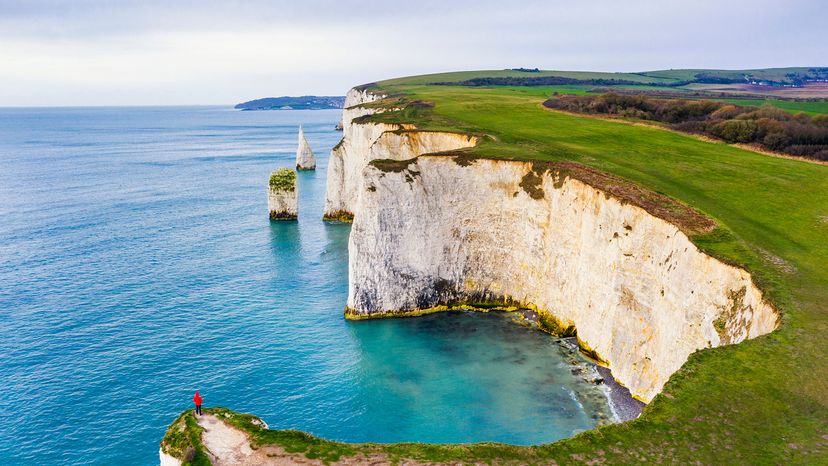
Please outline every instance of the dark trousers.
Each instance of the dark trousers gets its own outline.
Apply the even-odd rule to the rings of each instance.
[[[202,414],[201,405],[199,404],[200,405],[196,405],[196,413],[197,415],[201,415]]]

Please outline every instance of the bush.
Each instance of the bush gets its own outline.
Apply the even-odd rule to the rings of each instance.
[[[282,168],[272,172],[269,181],[269,185],[271,189],[283,191],[294,191],[295,189],[296,174],[295,170],[288,168]]]
[[[828,127],[828,115],[818,115],[812,118],[812,123],[818,126],[823,127]]]
[[[826,161],[828,161],[828,150],[821,150],[813,155],[812,157],[817,160]]]
[[[713,128],[713,133],[728,142],[735,143],[745,143],[754,141],[758,128],[757,122],[750,120],[727,120],[717,124]]]
[[[771,131],[766,134],[762,139],[762,144],[774,150],[783,150],[790,142],[790,138],[787,134],[782,131]]]
[[[627,118],[651,120],[667,123],[676,130],[714,136],[732,143],[757,143],[769,149],[806,157],[825,157],[823,151],[828,149],[828,115],[810,116],[804,113],[793,115],[775,107],[767,105],[760,107],[740,106],[705,100],[660,99],[637,95],[607,93],[597,96],[583,96],[565,95],[545,101],[544,105],[551,108],[574,112],[594,114],[611,114]]]

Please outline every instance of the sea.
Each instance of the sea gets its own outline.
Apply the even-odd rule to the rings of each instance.
[[[228,106],[185,107],[0,108],[0,465],[157,465],[159,444],[169,424],[192,403],[193,392],[199,390],[206,406],[222,406],[260,416],[274,429],[297,429],[337,441],[463,443],[493,441],[525,445],[554,441],[594,427],[609,412],[603,390],[578,374],[591,365],[562,340],[515,323],[512,314],[455,312],[420,317],[351,322],[342,318],[347,296],[349,223],[322,222],[328,153],[342,136],[335,129],[340,111],[237,111]],[[299,221],[270,222],[267,209],[267,180],[272,169],[293,166],[300,123],[318,158],[318,170],[298,173]]]

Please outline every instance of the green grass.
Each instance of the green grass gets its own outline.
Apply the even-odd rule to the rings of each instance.
[[[657,397],[638,421],[620,426],[612,426],[547,447],[557,453],[570,452],[595,458],[600,450],[609,455],[613,446],[620,451],[607,457],[617,463],[661,461],[668,453],[680,463],[693,462],[759,464],[790,463],[813,464],[815,457],[828,461],[825,436],[828,432],[828,385],[819,375],[828,370],[824,339],[828,324],[828,222],[828,166],[771,157],[662,130],[552,112],[540,108],[537,95],[517,89],[477,89],[399,85],[390,88],[436,104],[431,110],[415,117],[419,126],[451,126],[494,136],[471,152],[482,157],[542,160],[571,160],[623,177],[691,205],[719,222],[724,228],[706,236],[693,238],[704,250],[750,269],[761,287],[785,314],[780,331],[742,344],[696,353],[665,387],[665,393]],[[785,273],[765,257],[776,257],[796,267],[796,273]]]
[[[638,82],[645,84],[661,83],[666,84],[684,81],[693,80],[699,72],[711,76],[740,79],[747,75],[759,80],[786,81],[788,73],[808,73],[808,67],[792,67],[790,68],[776,68],[745,70],[680,69],[674,70],[663,70],[639,72],[611,72],[544,70],[537,72],[524,72],[508,70],[482,70],[439,73],[391,79],[382,82],[385,87],[404,85],[415,85],[432,84],[438,82],[457,82],[480,77],[533,77],[554,76],[584,80],[595,79],[614,79]]]
[[[272,172],[269,181],[269,185],[271,189],[282,191],[294,191],[296,182],[296,174],[295,170],[288,168],[282,168]]]
[[[174,421],[168,429],[162,443],[162,450],[172,456],[183,460],[183,464],[187,466],[208,466],[211,464],[200,438],[203,428],[199,426],[195,417],[193,409],[184,412]]]
[[[378,451],[392,459],[407,458],[417,461],[546,464],[553,460],[560,464],[828,464],[828,353],[825,349],[828,330],[828,166],[767,156],[658,129],[547,111],[539,106],[548,90],[519,88],[475,88],[420,85],[423,77],[379,83],[385,89],[434,104],[433,108],[419,108],[377,115],[381,120],[413,122],[423,129],[450,129],[489,135],[468,156],[527,160],[572,161],[610,173],[694,207],[722,225],[711,233],[691,237],[700,248],[722,259],[746,267],[763,290],[784,315],[778,331],[740,344],[695,352],[636,421],[602,427],[549,445],[522,447],[501,444],[441,445],[412,444],[343,446],[310,437],[300,442],[320,442],[347,455]]]
[[[753,99],[710,99],[730,103],[735,105],[756,106],[769,105],[795,114],[801,112],[811,115],[828,114],[828,101],[816,101],[810,102],[786,101],[774,99],[759,100]]]
[[[669,82],[673,80],[632,73],[599,72],[585,71],[569,71],[543,70],[539,72],[523,72],[507,70],[481,70],[477,71],[467,71],[431,74],[412,77],[399,78],[383,81],[383,85],[387,87],[402,84],[430,84],[440,82],[457,82],[482,77],[536,77],[553,76],[583,80],[598,79],[610,79],[625,80],[646,83]]]
[[[696,74],[703,73],[706,75],[740,79],[745,75],[749,75],[754,78],[759,80],[782,81],[789,79],[785,76],[789,73],[800,73],[804,74],[808,72],[809,67],[790,67],[788,68],[769,68],[765,69],[733,70],[690,69],[664,70],[643,72],[639,74],[645,77],[657,78],[681,81],[682,80],[692,80]]]

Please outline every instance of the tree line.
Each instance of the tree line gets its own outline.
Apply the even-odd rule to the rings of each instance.
[[[804,113],[792,114],[770,106],[755,107],[749,106],[739,106],[708,100],[690,100],[658,99],[637,95],[621,95],[610,93],[596,96],[583,96],[567,95],[555,97],[544,102],[544,107],[578,113],[614,115],[628,118],[661,122],[676,130],[719,138],[730,143],[743,143],[754,144],[767,149],[792,155],[828,161],[828,115],[811,116]]]

